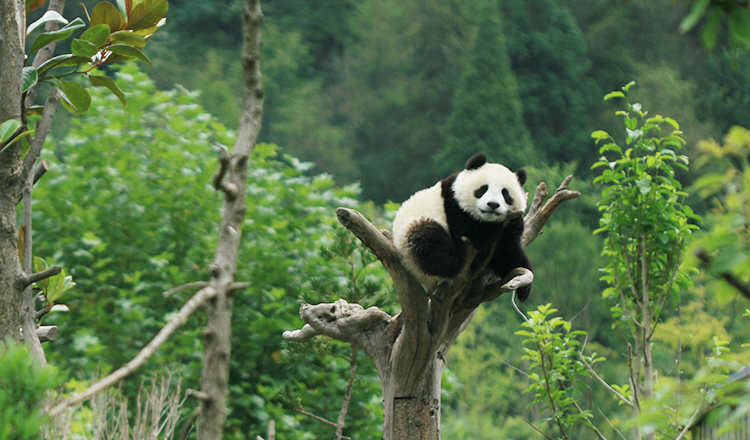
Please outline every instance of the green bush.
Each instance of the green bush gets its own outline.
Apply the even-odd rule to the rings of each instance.
[[[59,377],[52,368],[41,366],[27,350],[24,346],[9,340],[4,345],[0,345],[0,440],[26,440],[41,439],[41,430],[46,418],[43,412],[43,404],[47,397],[47,391],[56,386],[60,383]]]

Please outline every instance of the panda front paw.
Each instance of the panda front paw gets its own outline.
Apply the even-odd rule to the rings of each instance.
[[[523,302],[527,299],[530,294],[531,289],[531,285],[528,285],[523,287],[516,289],[516,294],[520,301]]]

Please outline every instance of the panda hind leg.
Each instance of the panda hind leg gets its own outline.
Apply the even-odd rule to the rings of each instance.
[[[464,254],[464,249],[455,245],[447,231],[437,222],[427,220],[419,223],[410,229],[407,239],[407,245],[413,258],[424,273],[441,278],[452,278],[458,275],[463,266]]]

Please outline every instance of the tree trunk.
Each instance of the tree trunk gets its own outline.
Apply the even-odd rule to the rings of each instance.
[[[204,362],[201,382],[203,394],[208,397],[203,399],[198,427],[198,440],[222,440],[227,414],[226,401],[231,353],[232,292],[236,288],[234,282],[241,237],[241,230],[246,210],[246,194],[249,156],[259,133],[263,114],[264,92],[261,79],[260,59],[262,11],[259,0],[245,0],[243,13],[244,45],[242,55],[242,62],[245,81],[243,111],[234,148],[231,155],[224,149],[220,155],[221,167],[214,179],[214,187],[224,193],[224,204],[217,248],[214,260],[210,266],[212,278],[209,285],[218,293],[208,303],[208,321],[204,333]]]
[[[20,143],[16,143],[0,153],[0,342],[12,337],[18,341],[20,337],[20,319],[22,287],[19,281],[23,274],[18,256],[17,209],[22,187],[22,167]],[[0,0],[0,92],[0,124],[12,118],[21,122],[22,71],[24,59],[25,21],[25,2],[18,0]],[[0,145],[1,151],[6,145]]]
[[[441,378],[448,352],[459,335],[470,322],[477,307],[483,302],[491,301],[505,293],[533,282],[533,274],[525,268],[515,269],[502,280],[489,279],[483,295],[469,295],[470,287],[482,270],[471,273],[471,265],[476,253],[467,241],[467,262],[458,277],[441,284],[430,295],[402,264],[400,255],[393,245],[390,232],[378,230],[358,212],[340,207],[337,212],[338,220],[359,238],[382,262],[393,280],[402,311],[399,315],[391,316],[376,307],[366,308],[340,300],[331,304],[303,305],[299,315],[308,323],[299,330],[284,332],[284,338],[293,341],[304,342],[317,335],[323,335],[353,344],[361,348],[374,362],[380,378],[385,410],[384,429],[384,440],[420,439],[440,440]],[[524,247],[534,240],[552,213],[563,201],[578,197],[579,193],[566,189],[573,176],[569,176],[547,202],[543,204],[547,195],[545,183],[539,185],[530,210],[525,219]]]

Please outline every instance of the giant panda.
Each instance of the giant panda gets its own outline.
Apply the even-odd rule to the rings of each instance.
[[[473,264],[479,264],[485,260],[495,243],[495,251],[487,267],[488,271],[501,278],[518,266],[532,270],[532,265],[525,253],[521,241],[524,229],[523,215],[526,208],[527,195],[523,188],[527,177],[524,169],[513,172],[501,164],[488,163],[484,153],[478,153],[469,159],[463,170],[442,180],[431,187],[417,192],[402,204],[395,217],[393,224],[393,240],[407,269],[430,291],[441,281],[456,277],[464,266],[467,251],[461,237],[467,237],[478,252]],[[522,302],[529,296],[531,285],[516,290],[517,296]]]

